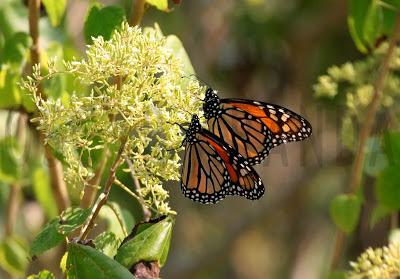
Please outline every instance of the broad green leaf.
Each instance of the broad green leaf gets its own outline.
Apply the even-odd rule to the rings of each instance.
[[[169,35],[166,40],[166,47],[170,48],[173,52],[174,56],[178,58],[181,61],[184,73],[188,75],[193,74],[195,74],[195,72],[190,60],[190,59],[182,43],[178,37],[174,35]]]
[[[52,194],[52,190],[50,184],[50,180],[47,172],[42,167],[38,167],[33,170],[31,180],[33,185],[33,189],[36,198],[44,210],[48,218],[53,218],[58,215],[58,210],[54,198]]]
[[[173,221],[172,217],[168,217],[154,224],[145,223],[146,228],[141,232],[139,224],[138,233],[120,247],[115,258],[119,262],[126,267],[130,268],[131,266],[140,261],[145,261],[149,262],[154,261],[158,261],[161,267],[164,265],[166,260],[169,249],[172,231]]]
[[[365,149],[364,170],[365,173],[371,176],[376,176],[388,165],[388,161],[386,155],[383,151],[381,147],[381,138],[377,137],[368,138]]]
[[[384,150],[388,159],[390,165],[395,165],[399,167],[400,167],[400,133],[396,132],[388,132],[390,133],[385,134],[384,141]]]
[[[57,228],[59,223],[59,219],[55,218],[47,224],[31,243],[30,254],[32,256],[37,256],[54,247],[55,247],[62,242],[65,238],[65,236],[59,232]]]
[[[96,37],[101,36],[106,40],[110,39],[112,34],[114,30],[120,27],[122,22],[125,20],[125,14],[123,8],[116,6],[108,6],[103,8],[96,4],[91,7],[86,18],[84,26],[84,31],[85,39],[87,43],[92,43],[92,37]]]
[[[63,17],[66,8],[67,0],[42,0],[43,5],[44,5],[48,15],[51,23],[54,27],[59,25]]]
[[[21,94],[21,101],[22,105],[25,109],[26,111],[30,113],[36,111],[36,105],[33,100],[31,93],[30,93],[26,91],[22,91]]]
[[[122,241],[122,239],[118,238],[113,232],[105,231],[96,237],[94,241],[96,249],[100,251],[110,257],[114,257],[116,253],[118,248],[120,245]]]
[[[64,235],[67,235],[73,231],[78,228],[86,221],[89,216],[91,212],[90,208],[85,209],[74,207],[76,208],[69,208],[64,211],[60,216],[60,221],[58,227],[58,231]]]
[[[0,245],[0,266],[5,270],[12,274],[19,276],[22,276],[28,264],[28,258],[27,245],[20,239],[14,236],[5,238]]]
[[[44,270],[35,275],[31,275],[26,278],[28,279],[55,279],[55,278],[54,274],[47,270]]]
[[[376,185],[376,196],[379,204],[391,210],[396,210],[400,209],[400,183],[399,185],[400,178],[400,174],[399,167],[394,165],[390,165],[384,170],[382,172],[377,178]]]
[[[147,3],[151,5],[156,7],[158,9],[162,11],[168,11],[168,0],[146,0]]]
[[[15,107],[19,106],[21,103],[21,94],[19,86],[18,88],[18,83],[21,77],[8,65],[1,65],[0,76],[0,109]]]
[[[91,247],[78,244],[71,243],[68,248],[67,270],[68,274],[68,278],[73,279],[91,279],[95,275],[95,279],[107,279],[111,278],[120,279],[134,279],[133,275],[124,267],[120,264],[102,253]]]
[[[68,208],[58,217],[50,221],[40,233],[36,236],[31,245],[30,255],[39,255],[48,250],[56,246],[62,242],[68,234],[81,226],[85,222],[91,211],[90,209],[72,208]]]
[[[0,181],[7,183],[11,183],[16,182],[20,179],[21,173],[21,152],[16,139],[13,137],[8,137],[0,140]]]
[[[22,67],[22,63],[25,61],[29,54],[29,48],[31,44],[31,38],[27,33],[23,32],[18,32],[13,34],[11,38],[7,39],[5,42],[4,48],[2,52],[2,56],[0,61],[3,63],[7,63],[16,64]]]
[[[361,208],[361,204],[360,200],[356,195],[352,194],[342,194],[335,197],[331,203],[330,208],[330,214],[332,219],[336,225],[339,229],[346,233],[351,233],[355,228],[358,222]]]

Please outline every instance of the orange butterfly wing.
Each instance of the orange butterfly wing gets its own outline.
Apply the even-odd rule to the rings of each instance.
[[[218,138],[207,131],[203,129],[195,134],[195,140],[191,142],[186,141],[185,148],[185,153],[182,172],[182,177],[181,188],[184,195],[197,202],[206,203],[215,203],[223,199],[227,195],[240,195],[252,200],[260,198],[264,193],[264,187],[260,178],[254,170],[249,166],[242,156],[238,154],[229,146]]]

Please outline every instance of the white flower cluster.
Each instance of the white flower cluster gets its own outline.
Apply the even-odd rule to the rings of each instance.
[[[33,93],[37,92],[37,84],[58,75],[72,74],[76,82],[86,85],[90,93],[72,92],[68,101],[35,98],[40,114],[35,120],[40,130],[45,134],[47,142],[62,155],[67,166],[66,178],[69,183],[80,188],[88,183],[94,172],[96,162],[93,153],[99,153],[103,150],[116,151],[123,139],[128,139],[123,155],[131,159],[137,177],[143,186],[139,193],[148,206],[154,206],[160,214],[171,213],[167,200],[168,192],[161,187],[164,180],[179,180],[180,159],[177,152],[183,138],[182,132],[176,123],[185,123],[189,121],[192,113],[199,113],[204,90],[197,81],[181,78],[188,74],[183,72],[183,64],[166,43],[166,39],[157,28],[148,28],[144,31],[137,27],[130,27],[125,23],[107,42],[100,37],[93,40],[93,44],[87,47],[86,59],[64,62],[65,70],[56,70],[52,65],[48,75],[42,76],[37,70],[34,75],[23,82],[23,86]]]

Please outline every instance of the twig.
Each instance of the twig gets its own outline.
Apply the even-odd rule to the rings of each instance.
[[[92,179],[89,180],[88,185],[85,186],[83,196],[80,202],[80,207],[83,208],[89,208],[93,203],[97,194],[98,190],[98,185],[100,184],[101,178],[108,160],[109,158],[109,151],[108,149],[104,151],[105,153],[100,161],[98,166]]]
[[[129,158],[127,157],[129,156],[125,156],[124,159],[127,164],[128,164],[130,171],[131,176],[134,183],[135,189],[138,194],[139,194],[140,187],[141,188],[139,179],[136,177],[134,168],[133,164]],[[141,204],[143,212],[144,221],[146,221],[150,220],[151,216],[151,212],[150,211],[146,206],[141,198],[138,199]]]
[[[367,110],[366,116],[363,122],[359,136],[358,146],[350,179],[348,190],[349,193],[355,193],[358,189],[361,182],[363,165],[365,157],[365,149],[366,143],[371,132],[375,117],[379,107],[379,102],[385,83],[385,81],[390,69],[390,62],[400,35],[400,13],[397,16],[393,33],[390,39],[388,50],[384,56],[376,77],[374,85],[373,96]],[[334,254],[330,268],[335,269],[338,265],[344,246],[344,236],[342,232],[338,232],[336,237]]]
[[[68,194],[66,185],[64,181],[63,175],[63,171],[61,163],[54,157],[50,148],[45,142],[44,136],[41,134],[39,137],[41,142],[44,147],[45,155],[48,165],[51,179],[51,183],[53,194],[57,203],[59,214],[70,205],[70,202]],[[39,43],[39,22],[40,4],[40,0],[29,0],[28,9],[29,7],[29,27],[30,35],[32,39],[32,45],[30,49],[31,61],[32,65],[39,64],[40,60]],[[37,88],[38,89],[37,93],[41,98],[45,99],[46,97],[44,93],[42,85],[38,83]]]
[[[146,1],[144,0],[136,0],[132,6],[131,13],[131,15],[128,22],[130,26],[134,26],[139,25],[141,21],[144,14],[145,7]]]
[[[21,187],[19,183],[12,183],[10,186],[10,190],[8,199],[6,212],[5,229],[5,235],[8,236],[12,234],[14,230],[15,223],[16,223],[19,206],[20,200],[21,191]],[[23,147],[25,140],[25,134],[27,115],[22,113],[18,116],[18,120],[16,130],[16,137],[20,146]]]
[[[102,193],[97,200],[93,208],[92,213],[88,220],[87,224],[83,228],[78,240],[79,241],[85,240],[88,235],[92,229],[94,225],[95,220],[97,217],[102,207],[107,201],[111,188],[115,180],[116,176],[116,171],[119,165],[123,162],[122,155],[124,151],[127,141],[127,137],[122,139],[120,147],[115,160],[110,169],[109,175],[105,185]]]

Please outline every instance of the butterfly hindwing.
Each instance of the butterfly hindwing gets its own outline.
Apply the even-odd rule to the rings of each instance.
[[[195,201],[203,203],[215,203],[229,195],[238,195],[243,196],[249,199],[258,199],[264,194],[264,187],[260,178],[254,170],[248,164],[246,160],[231,147],[216,136],[198,126],[192,122],[185,140],[185,153],[182,172],[182,182],[181,187],[184,195]]]

